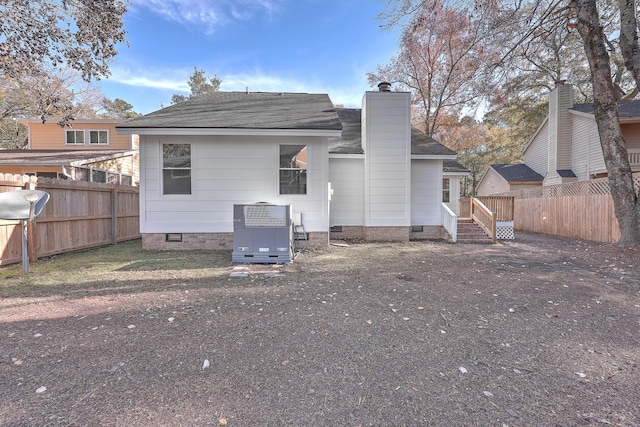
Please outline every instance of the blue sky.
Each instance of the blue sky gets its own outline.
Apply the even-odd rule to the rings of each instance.
[[[366,78],[366,72],[375,72],[378,65],[386,64],[397,51],[398,35],[381,29],[376,17],[384,8],[386,2],[377,0],[132,0],[124,20],[129,46],[120,45],[117,56],[111,64],[111,76],[98,82],[105,96],[111,99],[121,98],[133,105],[136,112],[145,114],[169,105],[172,93],[189,94],[187,82],[195,67],[204,70],[208,77],[216,75],[222,79],[221,91],[231,91],[276,92],[328,93],[334,103],[358,108],[364,92],[371,89]]]

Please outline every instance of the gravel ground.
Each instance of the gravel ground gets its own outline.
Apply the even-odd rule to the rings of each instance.
[[[168,270],[133,261],[110,278],[43,288],[31,287],[13,294],[8,291],[17,279],[2,279],[5,295],[0,301],[0,427],[15,426],[573,426],[640,426],[640,274],[638,270],[638,246],[626,247],[518,233],[515,240],[491,245],[458,245],[439,242],[353,244],[300,254],[291,265],[279,267],[252,265],[247,274],[236,274],[227,251],[220,265]]]

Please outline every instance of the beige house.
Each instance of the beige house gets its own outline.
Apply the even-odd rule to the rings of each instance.
[[[607,173],[600,142],[592,104],[573,104],[573,89],[571,84],[558,83],[549,96],[549,113],[532,137],[524,150],[524,164],[516,165],[491,165],[479,183],[477,190],[478,195],[487,195],[496,194],[532,186],[546,186],[605,177]],[[629,159],[633,172],[640,172],[640,101],[619,101],[619,113],[621,129],[626,142]],[[538,182],[535,178],[542,177],[542,181]]]
[[[61,127],[54,118],[44,123],[39,119],[26,119],[19,122],[28,128],[27,149],[15,150],[0,150],[0,173],[5,174],[31,175],[87,181],[116,183],[130,185],[136,185],[139,180],[138,135],[119,135],[114,128],[122,121],[102,119],[79,119],[72,121],[69,127]]]

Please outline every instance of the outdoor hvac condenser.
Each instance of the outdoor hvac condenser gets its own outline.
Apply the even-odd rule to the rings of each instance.
[[[293,258],[293,251],[291,205],[275,205],[264,203],[250,204],[234,205],[234,247],[232,255],[232,262],[245,263],[291,263]]]

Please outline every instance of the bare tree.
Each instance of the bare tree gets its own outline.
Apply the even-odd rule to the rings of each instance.
[[[619,0],[617,6],[617,17],[610,13],[611,9],[606,9],[607,13],[599,12],[597,0],[544,1],[538,0],[515,2],[488,0],[478,0],[474,2],[450,0],[449,7],[467,8],[475,21],[481,18],[486,28],[491,30],[502,45],[502,53],[496,69],[518,56],[524,46],[536,39],[548,37],[550,30],[563,27],[576,28],[582,42],[585,58],[589,66],[595,115],[612,193],[616,215],[621,233],[620,243],[640,243],[640,206],[634,186],[624,138],[619,124],[618,101],[634,97],[640,90],[640,52],[635,0]],[[386,15],[390,23],[406,22],[406,17],[429,10],[430,0],[389,0]],[[624,73],[632,75],[630,88],[625,86]],[[615,56],[617,44],[622,61]],[[616,45],[614,35],[618,30],[620,35]],[[607,21],[606,32],[603,23],[603,18]],[[608,51],[615,53],[612,59]],[[503,66],[502,70],[508,70],[509,66]]]
[[[48,67],[75,70],[86,82],[109,75],[109,63],[117,54],[116,47],[118,43],[125,43],[123,24],[123,16],[126,11],[126,2],[122,0],[5,0],[0,3],[0,78],[3,85],[9,85],[11,80],[19,81],[27,77],[42,77]],[[44,118],[48,117],[52,106],[58,102],[57,97],[45,97],[39,100],[41,110],[37,113]]]
[[[468,14],[461,10],[445,6],[441,0],[434,0],[429,3],[429,8],[418,11],[403,32],[399,54],[392,59],[390,64],[378,67],[378,73],[368,73],[369,83],[373,85],[381,81],[387,81],[398,84],[397,88],[412,91],[413,117],[416,125],[434,138],[444,116],[455,116],[460,114],[464,108],[473,108],[487,92],[491,85],[486,66],[495,53],[484,39],[486,35],[480,28],[469,21]]]

